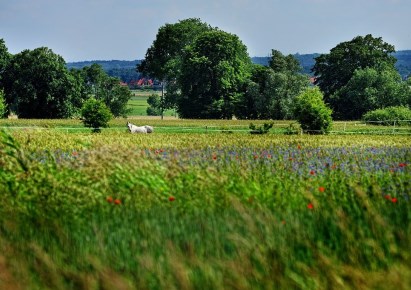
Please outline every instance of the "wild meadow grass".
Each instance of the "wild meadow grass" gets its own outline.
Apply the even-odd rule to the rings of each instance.
[[[325,136],[226,134],[220,132],[180,134],[163,132],[145,135],[134,135],[121,131],[107,131],[100,134],[82,133],[66,133],[56,130],[11,130],[1,133],[0,158],[0,289],[409,289],[411,285],[411,141],[409,136]]]

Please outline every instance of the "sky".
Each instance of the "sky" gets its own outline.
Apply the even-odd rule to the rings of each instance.
[[[15,54],[25,49],[33,49],[44,46],[49,48],[69,62],[89,60],[130,60],[143,59],[147,50],[153,42],[159,28],[167,23],[171,24],[187,18],[198,18],[212,26],[237,35],[247,47],[250,56],[269,56],[273,48],[285,54],[327,53],[339,43],[352,40],[355,36],[371,34],[375,37],[381,37],[386,42],[395,46],[396,50],[411,49],[411,0],[190,0],[147,0],[143,1],[137,0],[0,0],[0,39],[3,38],[10,53]]]

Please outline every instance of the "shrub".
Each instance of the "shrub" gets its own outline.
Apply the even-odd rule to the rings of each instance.
[[[93,98],[88,99],[82,107],[81,111],[81,115],[83,120],[84,126],[92,128],[92,132],[99,132],[102,130],[99,128],[104,127],[102,128],[108,127],[108,122],[113,117],[109,109],[101,100],[97,100]]]
[[[297,97],[295,105],[294,112],[296,118],[304,132],[311,134],[324,134],[328,133],[331,129],[332,125],[332,116],[331,118],[332,110],[323,102],[323,95],[318,88],[309,88]]]
[[[407,107],[401,106],[394,106],[392,107],[387,107],[387,108],[370,111],[364,114],[362,118],[366,123],[370,123],[380,125],[394,125],[394,123],[397,125],[406,125],[411,123],[411,109]]]
[[[249,128],[251,129],[250,133],[253,134],[264,134],[268,133],[271,128],[273,127],[273,123],[264,123],[263,125],[259,126],[257,126],[252,123],[250,123]]]
[[[288,135],[295,135],[299,134],[300,130],[301,131],[298,125],[299,124],[293,123],[291,123],[286,129],[285,134]]]
[[[148,97],[147,102],[149,106],[146,110],[148,116],[160,116],[161,114],[161,97],[156,94],[152,94]]]

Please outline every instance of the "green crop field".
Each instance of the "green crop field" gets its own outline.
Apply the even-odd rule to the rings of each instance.
[[[111,120],[110,127],[94,135],[77,120],[0,120],[0,243],[0,289],[411,289],[411,139],[408,133],[409,127],[388,129],[351,122],[336,123],[331,135],[288,135],[292,121],[275,121],[271,133],[263,135],[251,135],[248,130],[249,121],[187,120],[134,117]],[[129,134],[125,125],[127,121],[140,125],[154,125],[154,134]],[[268,121],[253,121],[258,125]]]

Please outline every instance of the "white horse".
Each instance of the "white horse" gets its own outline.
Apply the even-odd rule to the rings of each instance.
[[[129,132],[134,133],[144,133],[144,134],[148,133],[148,131],[146,127],[144,126],[138,126],[134,125],[129,122],[127,122],[127,126],[129,130]]]
[[[147,125],[143,126],[146,128],[148,134],[149,133],[153,133],[154,132],[154,128],[151,126]]]

